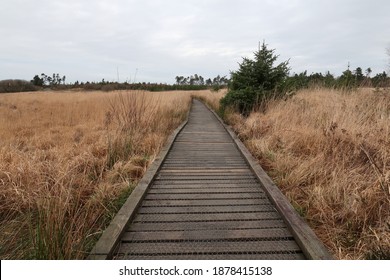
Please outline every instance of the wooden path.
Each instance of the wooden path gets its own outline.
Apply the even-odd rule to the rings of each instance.
[[[298,215],[265,173],[256,163],[242,144],[229,129],[222,124],[218,117],[199,101],[194,100],[187,124],[175,133],[160,157],[133,193],[92,251],[90,259],[288,259],[330,259],[330,255],[311,230]]]

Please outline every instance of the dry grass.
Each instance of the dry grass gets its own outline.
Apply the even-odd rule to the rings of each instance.
[[[254,112],[246,119],[237,114],[229,114],[228,119],[247,146],[290,200],[300,214],[307,219],[317,234],[326,244],[338,259],[390,259],[390,94],[364,90],[348,93],[322,89],[301,91],[294,97],[286,101],[276,101],[270,104],[265,114]]]
[[[198,91],[193,93],[193,96],[201,100],[209,105],[209,107],[218,112],[220,107],[220,99],[224,97],[226,95],[227,91],[226,89],[221,89],[223,90],[215,91]]]
[[[191,94],[207,101],[212,108],[218,109],[220,99],[226,92],[202,92],[132,93],[43,93],[0,94],[0,232],[0,255],[1,259],[37,258],[54,259],[83,258],[121,202],[130,193],[135,182],[141,177],[169,134],[183,119],[188,108]],[[228,119],[245,143],[281,188],[296,208],[309,222],[317,234],[339,259],[390,258],[390,97],[388,93],[375,93],[367,90],[348,94],[327,90],[305,90],[288,100],[270,103],[266,114],[253,112],[246,120],[237,114],[229,114]]]
[[[81,93],[61,92],[40,92],[32,93],[0,94],[0,233],[0,259],[19,259],[23,258],[44,259],[62,259],[83,258],[112,216],[157,154],[168,136],[184,119],[189,108],[191,92],[144,93],[140,92],[111,92],[107,93],[95,92]]]

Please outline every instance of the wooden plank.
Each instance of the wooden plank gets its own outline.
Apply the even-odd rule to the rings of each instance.
[[[262,197],[263,198],[251,199],[234,199],[212,200],[203,200],[205,199],[197,200],[161,200],[163,199],[157,200],[144,200],[141,206],[152,206],[157,207],[157,206],[161,207],[170,206],[208,206],[206,205],[216,206],[245,205],[254,205],[258,204],[261,205],[266,204],[270,204],[268,198]]]
[[[286,253],[275,254],[271,253],[241,253],[236,254],[232,253],[217,254],[213,253],[197,254],[162,254],[158,255],[154,254],[150,255],[146,254],[132,255],[127,255],[121,254],[116,256],[115,259],[122,260],[138,259],[145,260],[208,260],[304,260],[305,256],[301,253],[292,253],[288,252]]]
[[[221,144],[229,143],[229,141],[224,139],[220,139],[219,141],[215,139],[209,138],[211,139],[200,139],[197,141],[196,139],[192,139],[188,138],[189,139],[183,138],[177,140],[178,143],[200,143]]]
[[[237,157],[233,156],[234,157],[229,157],[225,155],[224,156],[209,158],[211,157],[202,157],[198,156],[194,156],[191,158],[186,158],[177,156],[173,157],[171,157],[165,161],[167,162],[165,163],[178,163],[182,162],[187,163],[193,162],[197,163],[199,162],[210,163],[214,163],[229,164],[227,163],[234,164],[241,163],[247,166],[245,162],[242,158]]]
[[[152,231],[169,231],[198,230],[196,231],[205,230],[214,230],[221,229],[219,230],[238,229],[256,229],[279,228],[286,228],[285,224],[281,218],[277,219],[263,220],[255,220],[247,221],[243,220],[239,221],[210,221],[192,222],[160,223],[133,223],[128,227],[128,231],[134,232],[139,231],[145,232]]]
[[[204,155],[200,156],[198,151],[186,150],[188,151],[172,151],[171,156],[174,157],[178,156],[183,157],[188,156],[201,157],[205,158],[205,156]],[[224,157],[226,156],[230,157],[239,156],[239,152],[235,150],[231,150],[227,151],[226,150],[222,151],[216,151],[212,152],[212,156]]]
[[[196,214],[155,214],[151,215],[145,214],[139,214],[134,218],[134,222],[173,222],[210,221],[216,221],[221,220],[225,221],[240,220],[244,220],[279,219],[280,215],[275,211],[273,212],[268,212],[246,213],[222,213],[202,215]]]
[[[226,184],[220,184],[216,185],[210,184],[176,184],[172,185],[162,184],[154,184],[151,188],[151,190],[158,190],[160,189],[165,190],[172,189],[170,190],[179,189],[215,189],[215,190],[222,189],[240,189],[253,188],[257,190],[259,192],[263,192],[263,190],[259,185],[246,183],[242,184],[228,183],[224,183]]]
[[[215,175],[204,175],[200,176],[194,175],[186,175],[182,176],[178,175],[161,175],[157,176],[156,180],[161,181],[175,181],[180,183],[182,181],[204,181],[211,180],[215,181],[219,180],[230,181],[253,180],[254,180],[258,179],[254,176],[244,175],[223,175],[219,176]]]
[[[191,169],[201,169],[206,170],[213,169],[214,166],[215,168],[216,169],[243,169],[247,168],[247,165],[243,162],[237,162],[219,161],[215,160],[213,161],[197,160],[193,159],[195,160],[168,162],[164,166],[165,169],[185,169],[187,167]],[[173,168],[176,167],[178,168]]]
[[[250,179],[246,178],[246,179],[235,180],[234,182],[228,179],[214,179],[216,180],[211,179],[199,180],[200,179],[186,180],[188,181],[182,180],[156,180],[155,183],[159,185],[180,185],[207,184],[215,184],[217,185],[230,183],[237,184],[258,184],[258,181],[254,179]]]
[[[188,137],[190,136],[184,137],[180,136],[175,143],[175,148],[180,147],[186,146],[195,147],[204,147],[206,148],[211,146],[219,148],[228,147],[228,146],[233,144],[234,143],[227,133],[223,136],[218,137],[214,136],[207,136],[201,135],[198,137]]]
[[[254,186],[261,186],[257,178],[249,178],[247,177],[233,180],[229,179],[223,179],[217,178],[219,179],[209,178],[205,178],[201,177],[203,178],[193,178],[186,180],[179,180],[180,178],[174,180],[172,179],[170,180],[165,178],[161,179],[155,179],[154,184],[159,185],[165,185],[169,184],[176,185],[184,185],[182,186],[189,185],[232,185],[236,184],[240,185],[245,184],[250,184]]]
[[[161,214],[164,213],[196,213],[227,212],[231,213],[234,212],[264,212],[275,211],[272,205],[268,204],[269,205],[252,205],[242,206],[238,205],[232,206],[182,206],[168,207],[170,206],[164,207],[155,207],[151,206],[151,207],[144,206],[139,209],[138,213],[143,214],[150,214],[157,213]]]
[[[195,160],[203,160],[206,162],[223,161],[224,163],[227,161],[238,161],[246,164],[247,167],[246,161],[241,156],[237,154],[237,155],[230,156],[225,154],[218,157],[208,157],[204,155],[199,154],[190,158],[178,155],[176,156],[169,155],[171,156],[167,157],[166,162],[168,163],[172,161],[184,161],[186,162]]]
[[[204,148],[200,148],[186,147],[182,147],[174,149],[170,155],[170,156],[176,158],[174,157],[184,158],[183,154],[184,155],[188,154],[192,154],[197,157],[201,157],[206,158],[207,156],[203,153],[209,153],[216,156],[220,158],[227,157],[238,157],[239,155],[238,151],[235,151],[233,146],[233,149],[231,148],[218,149],[210,147],[209,149]]]
[[[257,188],[253,187],[251,188],[201,188],[195,189],[197,188],[185,189],[187,188],[181,189],[173,189],[153,188],[149,190],[148,194],[200,194],[231,193],[259,193],[264,194],[263,190],[261,190],[258,186]]]
[[[213,162],[230,163],[228,162],[237,163],[242,163],[246,164],[244,160],[237,155],[232,155],[222,154],[218,156],[208,157],[202,155],[196,154],[198,155],[192,155],[190,159],[189,157],[184,157],[180,155],[172,156],[167,161],[167,163],[183,161],[187,163],[193,161],[197,162],[201,161],[208,162]]]
[[[156,178],[159,180],[187,180],[185,181],[194,180],[211,180],[209,179],[216,180],[220,179],[229,180],[239,180],[252,179],[256,179],[256,177],[252,175],[242,174],[217,174],[219,175],[211,174],[204,174],[200,175],[196,174],[159,174]]]
[[[230,152],[231,148],[235,146],[233,141],[229,143],[222,143],[224,144],[218,143],[199,143],[192,145],[187,145],[179,144],[181,145],[176,145],[172,148],[172,152],[185,152],[189,150],[187,149],[191,149],[191,151],[209,151],[213,152],[215,151],[222,152],[220,151]]]
[[[122,242],[145,241],[174,241],[197,240],[219,240],[240,239],[273,240],[292,239],[292,235],[287,228],[274,228],[272,229],[240,229],[218,230],[197,231],[195,230],[166,232],[168,231],[152,232],[127,232],[123,235]]]
[[[177,159],[169,161],[165,161],[167,166],[179,165],[182,169],[182,167],[186,167],[187,165],[194,166],[199,166],[201,167],[205,165],[215,165],[220,167],[223,168],[229,169],[230,165],[237,166],[235,165],[244,166],[240,168],[248,168],[248,166],[242,160],[238,160],[232,161],[234,160],[218,159],[215,158],[211,160],[201,159],[194,159],[190,160],[190,159],[185,160],[181,160]]]
[[[219,186],[235,186],[239,187],[246,186],[259,186],[259,182],[256,180],[251,179],[247,180],[248,179],[244,180],[235,181],[225,180],[201,180],[181,181],[177,181],[157,180],[154,182],[154,186],[159,187],[167,187],[173,186],[171,187],[180,186],[184,187],[189,186],[208,186],[212,185]]]
[[[242,169],[247,167],[244,164],[240,163],[234,164],[230,164],[216,163],[218,162],[212,163],[202,163],[190,162],[188,163],[171,163],[164,165],[164,170],[179,169],[183,170],[183,172],[191,170],[202,170],[206,171],[211,169],[216,170],[218,169],[222,171],[228,169]]]
[[[190,131],[184,131],[180,134],[183,135],[189,135],[194,136],[194,135],[196,136],[200,134],[211,135],[222,135],[222,136],[226,135],[225,131],[222,129],[221,128],[220,132],[214,132],[196,131],[198,132]]]
[[[132,254],[155,254],[162,253],[177,254],[200,253],[235,253],[242,252],[247,253],[270,252],[274,253],[279,252],[301,252],[301,251],[297,244],[293,241],[283,241],[250,241],[234,242],[230,241],[222,242],[217,241],[203,242],[194,241],[192,242],[153,242],[149,244],[147,243],[122,243],[117,253],[127,254],[129,251]]]
[[[236,160],[221,158],[219,159],[215,158],[207,160],[208,159],[194,159],[196,158],[190,159],[173,159],[173,157],[170,161],[166,161],[166,165],[181,165],[179,166],[184,167],[187,165],[196,165],[194,166],[201,165],[199,166],[208,165],[214,165],[229,168],[229,165],[240,165],[245,167],[243,168],[248,168],[248,167],[244,161],[240,160]],[[224,166],[227,165],[226,167]]]
[[[179,168],[184,171],[196,169],[208,170],[211,169],[218,169],[222,170],[229,169],[242,169],[247,167],[242,163],[230,163],[210,162],[206,163],[205,161],[204,163],[198,162],[189,162],[187,163],[181,162],[179,163],[168,163],[164,166],[164,170],[175,169],[179,169]]]
[[[234,169],[228,168],[223,169],[219,168],[220,169],[195,169],[187,170],[183,171],[183,169],[165,169],[165,168],[160,170],[160,174],[164,174],[179,173],[183,175],[194,174],[198,175],[211,174],[215,175],[216,174],[238,174],[252,174],[250,169],[248,168],[238,168]]]
[[[230,199],[248,199],[261,198],[266,197],[262,194],[258,193],[208,193],[206,194],[149,194],[144,198],[147,200],[209,200]]]

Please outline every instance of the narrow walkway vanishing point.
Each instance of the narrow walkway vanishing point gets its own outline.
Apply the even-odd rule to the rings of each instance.
[[[139,201],[138,206],[132,206],[133,212],[130,216],[119,218],[110,225],[91,253],[90,259],[259,259],[327,259],[332,257],[310,229],[296,213],[269,178],[262,179],[262,169],[248,159],[241,142],[237,146],[237,138],[232,135],[211,111],[199,101],[194,100],[187,123],[177,136],[158,168],[141,194],[134,193]]]

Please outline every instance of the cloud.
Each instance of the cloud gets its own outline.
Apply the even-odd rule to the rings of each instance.
[[[205,76],[228,75],[230,70],[235,70],[242,57],[251,55],[256,49],[259,41],[263,40],[280,55],[281,60],[289,59],[293,71],[323,72],[329,70],[339,76],[350,61],[352,67],[372,68],[375,72],[385,71],[387,60],[386,47],[390,46],[390,19],[388,15],[390,2],[383,0],[374,0],[369,2],[346,0],[311,1],[295,0],[264,1],[252,0],[233,1],[213,0],[206,1],[152,0],[137,1],[115,0],[70,0],[66,1],[54,0],[3,0],[0,12],[0,35],[2,39],[0,46],[0,79],[19,78],[29,79],[38,72],[67,74],[68,81],[83,80],[116,80],[118,67],[122,81],[133,75],[138,68],[137,81],[173,82],[176,75],[188,75],[196,73]]]

